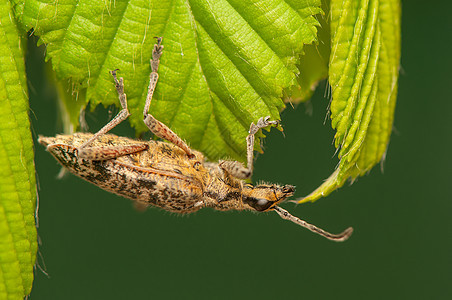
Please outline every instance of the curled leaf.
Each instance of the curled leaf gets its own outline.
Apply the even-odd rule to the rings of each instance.
[[[314,201],[329,194],[337,188],[342,186],[349,177],[353,179],[366,173],[383,158],[388,145],[392,127],[397,91],[397,85],[400,55],[400,2],[388,0],[337,1],[333,0],[331,4],[331,25],[332,43],[329,72],[329,81],[332,88],[331,115],[332,125],[337,131],[335,137],[335,144],[339,151],[339,165],[333,174],[318,188],[299,202]]]
[[[29,108],[27,86],[25,75],[24,56],[22,48],[24,42],[19,36],[19,32],[14,21],[9,1],[1,1],[0,6],[0,75],[0,146],[0,299],[22,299],[30,293],[33,280],[33,269],[36,258],[37,246],[37,236],[34,216],[36,205],[36,184],[35,177],[33,143],[31,137],[28,113]]]

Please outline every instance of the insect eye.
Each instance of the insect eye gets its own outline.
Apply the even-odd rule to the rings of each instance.
[[[270,208],[274,202],[269,201],[265,199],[253,198],[247,198],[249,199],[244,199],[246,203],[252,207],[257,211],[259,211],[261,212],[266,210]]]
[[[261,207],[266,206],[269,202],[268,200],[264,199],[257,199],[256,204],[256,205]]]

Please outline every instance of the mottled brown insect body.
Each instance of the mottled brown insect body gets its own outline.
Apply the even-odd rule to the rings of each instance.
[[[209,163],[204,166],[204,157],[202,153],[193,150],[194,158],[188,159],[186,153],[178,147],[167,142],[153,141],[141,142],[127,138],[108,134],[102,136],[92,143],[92,147],[103,148],[111,148],[135,145],[137,149],[142,148],[140,151],[115,158],[106,160],[92,160],[79,157],[77,148],[94,135],[89,133],[76,133],[72,135],[59,135],[55,138],[47,137],[40,137],[39,142],[47,147],[48,151],[64,166],[74,174],[106,190],[147,205],[151,204],[172,212],[189,213],[206,206],[215,207],[215,203],[220,196],[226,201],[219,209],[238,209],[251,208],[247,205],[239,202],[243,185],[238,179],[231,182],[235,187],[233,192],[229,190],[232,186],[215,177],[218,164]]]
[[[105,134],[92,143],[92,148],[105,149],[128,147],[136,152],[105,160],[95,160],[80,158],[78,154],[78,147],[94,135],[89,133],[76,133],[72,135],[59,135],[55,137],[40,137],[39,142],[47,147],[48,151],[65,167],[74,174],[106,190],[146,205],[151,204],[172,212],[189,213],[196,211],[203,207],[210,207],[220,210],[257,210],[258,206],[252,204],[249,198],[256,187],[246,184],[242,181],[231,176],[224,178],[219,165],[215,163],[205,163],[203,154],[193,150],[194,158],[188,159],[186,153],[173,144],[157,141],[142,142],[109,134]],[[257,191],[271,190],[275,198],[273,202],[277,201],[278,194],[284,198],[292,195],[294,191],[294,186],[258,185]]]
[[[292,215],[277,205],[294,194],[295,187],[290,185],[262,184],[254,186],[246,183],[244,179],[250,178],[253,170],[253,156],[254,136],[260,129],[273,125],[278,125],[278,121],[269,121],[270,117],[260,118],[255,124],[251,122],[247,143],[247,168],[237,161],[221,161],[217,163],[205,162],[203,154],[192,149],[170,129],[148,113],[152,97],[158,78],[157,70],[163,47],[160,38],[154,48],[151,64],[152,70],[144,111],[144,122],[153,133],[170,142],[152,141],[139,141],[106,133],[129,116],[122,78],[117,79],[116,70],[112,72],[122,109],[116,117],[95,134],[87,133],[77,133],[70,135],[58,135],[54,137],[40,137],[39,142],[66,168],[74,174],[106,190],[133,200],[142,206],[153,205],[172,212],[183,213],[190,213],[205,207],[209,207],[219,210],[248,210],[260,212],[274,211],[283,218],[298,224],[331,240],[344,241],[352,234],[352,227],[337,235],[331,234]]]

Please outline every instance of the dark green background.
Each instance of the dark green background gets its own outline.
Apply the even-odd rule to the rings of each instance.
[[[289,203],[283,206],[296,215],[333,232],[338,232],[351,225],[356,229],[352,238],[344,243],[334,243],[280,219],[275,213],[257,214],[242,212],[219,212],[207,209],[190,216],[181,216],[150,208],[143,213],[137,212],[129,201],[103,191],[71,175],[61,180],[55,179],[61,167],[40,145],[36,145],[36,162],[39,186],[39,235],[41,240],[39,264],[49,275],[37,270],[31,299],[349,299],[450,299],[452,295],[452,165],[450,157],[452,147],[451,114],[452,23],[450,16],[452,5],[445,1],[436,6],[419,1],[407,1],[403,7],[402,26],[402,58],[399,94],[393,133],[382,174],[378,165],[369,175],[315,203],[296,206]],[[333,132],[328,121],[323,125],[328,100],[324,98],[323,84],[312,100],[313,115],[309,116],[302,104],[294,110],[289,106],[282,115],[285,137],[274,129],[265,142],[265,154],[259,156],[255,166],[254,180],[297,185],[297,198],[308,194],[332,172],[337,162],[332,144]],[[30,90],[34,139],[40,134],[53,136],[62,129],[58,126],[55,97],[51,86],[40,73],[42,53],[31,53],[28,68],[33,74]],[[101,127],[109,117],[105,110],[96,110],[97,114],[87,116],[93,132]],[[134,135],[125,123],[115,133]]]

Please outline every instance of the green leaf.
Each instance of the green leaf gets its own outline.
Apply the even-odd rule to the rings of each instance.
[[[324,14],[318,14],[317,18],[319,22],[318,38],[318,42],[305,46],[304,50],[304,54],[300,56],[300,60],[296,67],[300,70],[300,75],[296,77],[298,84],[292,87],[288,94],[288,96],[285,100],[285,102],[297,103],[304,102],[310,99],[318,85],[319,81],[327,78],[328,74],[328,60],[330,53],[330,32],[327,18],[328,16]],[[328,11],[326,2],[322,2],[322,11]]]
[[[130,122],[140,132],[148,131],[142,121],[142,116],[150,69],[149,63],[155,36],[163,36],[164,50],[159,70],[160,77],[151,107],[152,114],[189,142],[191,146],[205,153],[211,159],[228,156],[233,159],[244,160],[246,151],[245,138],[251,123],[261,117],[269,115],[274,119],[279,119],[279,113],[284,107],[281,97],[283,89],[293,85],[298,72],[296,64],[305,44],[315,42],[318,22],[313,16],[321,11],[319,0],[281,0],[263,1],[223,0],[159,1],[139,0],[119,1],[67,0],[54,2],[31,0],[17,6],[16,13],[27,28],[33,28],[47,46],[47,58],[51,60],[57,76],[62,81],[71,77],[77,99],[105,105],[119,104],[109,71],[118,68],[124,80],[131,115]],[[78,120],[79,110],[72,110],[70,120]]]
[[[22,299],[31,292],[33,277],[33,267],[35,262],[37,249],[37,236],[34,215],[36,204],[36,190],[35,173],[33,159],[34,155],[28,113],[28,105],[27,86],[25,76],[24,57],[22,49],[23,40],[20,39],[16,25],[13,21],[12,10],[8,1],[1,1],[0,6],[0,136],[0,299]]]
[[[337,131],[335,137],[335,144],[339,151],[340,162],[334,173],[318,188],[300,202],[313,201],[330,193],[337,188],[342,186],[349,177],[353,179],[366,173],[383,158],[387,148],[392,128],[393,118],[397,92],[397,85],[400,55],[400,1],[392,0],[364,0],[358,1],[346,0],[342,1],[332,0],[331,5],[331,21],[332,47],[330,59],[329,79],[332,89],[331,113],[332,125]]]

